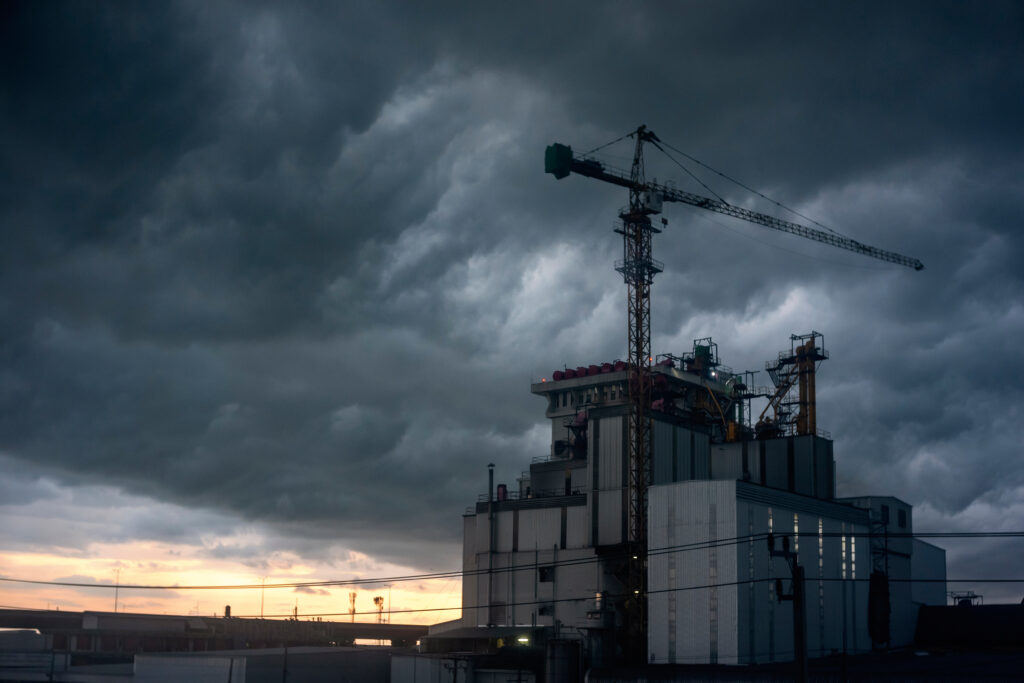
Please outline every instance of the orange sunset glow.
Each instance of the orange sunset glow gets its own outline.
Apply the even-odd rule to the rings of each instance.
[[[0,584],[0,604],[8,608],[108,611],[211,616],[221,616],[229,604],[234,617],[287,618],[293,616],[338,621],[351,620],[349,593],[356,592],[355,621],[378,621],[378,612],[373,600],[376,595],[384,598],[382,619],[397,623],[430,624],[459,617],[461,581],[458,577],[398,581],[376,584],[300,587],[280,585],[384,577],[405,577],[422,573],[414,569],[387,563],[373,563],[373,577],[283,554],[273,558],[264,574],[257,575],[240,563],[196,558],[192,548],[167,544],[135,543],[118,545],[106,544],[93,548],[90,557],[67,557],[38,553],[7,553],[2,560],[2,576],[48,582],[71,583],[97,583],[97,587],[48,585],[5,581]],[[188,586],[249,586],[245,588],[192,589]],[[135,588],[131,586],[183,586],[170,589]],[[354,558],[359,563],[370,559],[363,556]]]

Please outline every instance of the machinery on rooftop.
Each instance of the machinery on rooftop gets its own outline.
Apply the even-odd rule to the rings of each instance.
[[[545,171],[560,180],[574,173],[627,188],[630,202],[619,214],[621,225],[615,231],[623,236],[623,258],[614,265],[627,284],[628,338],[629,457],[627,491],[627,527],[630,535],[624,549],[628,567],[625,612],[628,621],[623,646],[627,660],[646,662],[646,604],[647,490],[650,480],[651,417],[654,385],[651,370],[653,362],[650,345],[650,290],[654,276],[664,270],[664,265],[652,257],[652,237],[668,224],[664,217],[656,227],[650,217],[661,213],[665,201],[683,203],[920,271],[924,266],[919,260],[859,242],[834,232],[816,229],[729,204],[721,198],[714,199],[646,180],[643,148],[647,142],[668,156],[657,135],[643,124],[627,136],[634,139],[634,154],[629,174],[609,167],[590,155],[575,155],[570,147],[557,143],[548,146],[545,153]],[[798,434],[813,434],[816,429],[814,405],[814,371],[818,362],[828,356],[814,342],[821,336],[813,332],[802,337],[794,337],[792,353],[779,359],[769,370],[776,387],[768,404],[776,410],[770,427],[777,432],[790,423]],[[712,373],[718,356],[715,347],[695,343],[691,366]],[[800,388],[795,417],[787,397],[794,384]],[[728,432],[727,412],[720,404],[715,406]],[[714,404],[717,395],[708,390],[708,399]],[[768,428],[762,412],[761,426]]]
[[[821,361],[828,359],[828,354],[823,345],[823,336],[815,330],[808,334],[791,336],[791,350],[779,352],[777,360],[766,362],[766,370],[776,390],[768,396],[768,401],[754,429],[760,438],[771,438],[788,434],[805,435],[817,433],[815,378],[817,368]],[[797,399],[791,398],[791,391],[795,385],[798,389]],[[770,408],[774,413],[774,419],[765,417]]]

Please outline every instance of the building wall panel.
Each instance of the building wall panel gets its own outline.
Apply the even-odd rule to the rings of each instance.
[[[912,547],[911,569],[913,579],[911,596],[914,603],[929,605],[946,605],[946,569],[945,550],[915,538]],[[922,579],[927,581],[917,581]]]
[[[913,605],[911,597],[911,562],[909,557],[894,556],[891,552],[888,558],[889,577],[890,577],[889,587],[891,607],[890,626],[890,634],[893,647],[899,647],[909,645],[913,640],[916,628],[918,605]]]
[[[597,493],[599,525],[598,530],[598,545],[605,545],[618,543],[622,541],[622,491],[617,489],[612,491],[601,491]]]
[[[815,489],[814,468],[815,464],[814,453],[814,441],[816,437],[810,436],[793,437],[794,463],[793,479],[795,486],[795,492],[810,496],[815,495]]]
[[[750,481],[755,482],[760,482],[761,473],[760,468],[759,445],[755,442],[744,442],[742,446],[746,448],[747,454],[747,467],[750,477]]]
[[[734,539],[736,532],[735,481],[690,481],[652,487],[649,494],[650,544],[652,554],[649,561],[650,605],[654,612],[667,614],[674,623],[674,630],[668,627],[651,632],[649,651],[660,662],[693,663],[706,662],[737,663],[737,601],[735,585],[729,586],[736,578],[736,547],[734,543],[713,544],[714,539]],[[657,551],[677,547],[681,550],[662,552]],[[706,587],[713,584],[724,584],[713,588]]]
[[[693,459],[693,450],[691,446],[691,430],[678,426],[675,428],[676,438],[676,451],[675,455],[676,463],[676,481],[684,481],[694,478]]]
[[[693,441],[694,445],[693,452],[693,470],[695,475],[694,479],[709,479],[712,475],[712,471],[710,465],[710,443],[709,436],[700,432],[693,432]]]
[[[495,513],[495,523],[496,527],[495,540],[495,550],[498,552],[511,552],[513,544],[513,519],[514,513],[510,510],[500,511]]]
[[[712,469],[715,479],[726,480],[743,479],[742,443],[730,443],[728,444],[717,444],[712,447]]]
[[[490,530],[488,516],[486,512],[482,513],[477,513],[476,517],[475,532],[475,544],[476,552],[486,552],[489,550],[490,538]]]
[[[866,528],[819,513],[788,508],[783,502],[806,500],[785,492],[763,493],[756,499],[736,499],[735,482],[711,481],[652,487],[650,500],[652,521],[650,574],[652,614],[675,615],[675,624],[652,625],[650,646],[652,654],[674,662],[750,663],[792,660],[794,653],[792,636],[793,602],[777,602],[773,579],[782,578],[785,591],[792,591],[789,567],[783,558],[771,558],[762,535],[770,529],[778,536],[788,535],[796,545],[806,578],[806,618],[810,656],[822,656],[844,651],[853,652],[866,645],[866,586],[860,591],[853,580],[853,563],[847,538],[846,582],[841,581],[843,574],[841,532],[865,534]],[[702,545],[686,551],[660,553],[656,550],[718,539],[742,539],[713,547]],[[713,590],[702,587],[714,584],[738,584]],[[681,497],[670,495],[669,490],[679,486]],[[721,496],[723,485],[731,495]],[[841,517],[842,508],[832,506]],[[669,594],[677,597],[669,605]]]
[[[823,498],[830,499],[835,496],[834,485],[834,467],[832,441],[818,437],[814,437],[816,441],[815,451],[817,460],[816,471],[816,496]]]
[[[652,483],[657,484],[669,483],[673,481],[673,468],[674,462],[673,441],[674,425],[657,420],[653,422],[652,445]]]
[[[525,509],[519,511],[519,547],[519,551],[548,550],[560,543],[561,508],[542,508],[540,509]],[[578,509],[585,510],[581,505]]]
[[[600,432],[598,444],[598,489],[603,490],[611,490],[623,487],[622,473],[624,418],[620,417],[600,418]]]
[[[462,567],[465,573],[462,580],[462,606],[471,606],[476,604],[477,578],[474,572],[477,568],[476,558],[477,548],[476,525],[477,515],[465,515],[463,519],[464,534]],[[462,613],[463,620],[469,625],[475,625],[476,621],[475,610],[468,610],[464,609]]]
[[[788,489],[788,467],[787,444],[785,439],[774,439],[762,442],[765,447],[765,484],[770,487],[782,489]]]
[[[583,506],[567,507],[567,548],[581,548],[589,546],[590,538],[590,519],[587,512],[587,508]]]

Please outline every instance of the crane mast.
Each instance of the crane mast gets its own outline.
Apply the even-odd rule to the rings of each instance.
[[[547,147],[545,154],[545,171],[560,179],[574,173],[627,188],[629,192],[629,204],[620,214],[621,226],[615,231],[623,236],[623,259],[614,265],[627,284],[628,336],[629,355],[628,366],[629,425],[627,539],[625,544],[626,594],[624,603],[625,625],[623,647],[625,658],[637,663],[646,662],[647,636],[647,492],[650,480],[651,412],[651,388],[650,289],[655,275],[663,270],[663,265],[652,257],[652,236],[662,230],[652,224],[651,216],[660,213],[664,201],[688,204],[881,260],[920,270],[924,267],[919,260],[867,245],[838,234],[802,225],[646,180],[644,166],[644,143],[651,143],[660,149],[659,138],[642,124],[629,135],[635,139],[633,162],[628,175],[586,155],[574,155],[571,147],[556,143]]]
[[[642,126],[635,133],[635,152],[630,175],[629,206],[619,215],[623,225],[616,231],[623,235],[623,259],[616,264],[616,270],[621,273],[627,286],[628,332],[629,353],[627,370],[629,406],[628,500],[627,585],[626,612],[627,617],[625,649],[638,655],[636,659],[644,660],[646,610],[646,496],[649,479],[649,456],[652,428],[650,419],[651,383],[649,368],[651,361],[650,330],[650,289],[654,276],[663,269],[652,257],[652,236],[661,231],[652,225],[651,215],[656,212],[646,199],[643,154],[643,143],[657,139]]]

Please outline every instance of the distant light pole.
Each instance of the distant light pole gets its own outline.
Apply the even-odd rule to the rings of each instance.
[[[114,608],[114,612],[117,613],[118,607],[119,585],[120,567],[115,570],[115,593]]]
[[[264,601],[265,583],[266,575],[261,578],[261,601],[260,618],[263,619],[264,615]]]

